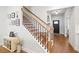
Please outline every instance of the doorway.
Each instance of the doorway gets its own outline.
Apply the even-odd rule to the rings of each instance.
[[[59,35],[59,20],[53,20],[53,21],[54,33],[58,33]]]

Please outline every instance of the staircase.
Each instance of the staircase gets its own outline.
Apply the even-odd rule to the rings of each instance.
[[[41,44],[43,48],[47,50],[47,52],[50,52],[51,54],[51,50],[53,46],[53,42],[52,37],[53,39],[53,35],[52,31],[53,33],[53,28],[52,28],[49,26],[43,21],[34,14],[29,10],[25,7],[22,8],[23,16],[23,25],[24,25],[27,30],[28,28],[28,30],[32,35],[33,36],[35,37],[38,42],[39,44],[40,42],[40,46]],[[28,34],[27,33],[27,35],[28,35]],[[52,36],[51,37],[51,35],[52,35]]]

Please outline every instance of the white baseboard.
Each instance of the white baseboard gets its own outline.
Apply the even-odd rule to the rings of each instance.
[[[22,50],[28,53],[34,53],[36,52],[29,49],[23,48],[22,46]]]
[[[39,52],[34,51],[31,49],[29,49],[22,47],[22,50],[28,53],[41,53]],[[46,53],[48,52],[43,52]]]

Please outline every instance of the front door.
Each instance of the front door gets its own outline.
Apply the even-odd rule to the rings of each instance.
[[[59,33],[59,20],[53,20],[53,21],[54,33]]]

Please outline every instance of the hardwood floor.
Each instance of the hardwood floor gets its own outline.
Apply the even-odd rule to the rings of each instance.
[[[12,53],[10,51],[5,48],[1,46],[0,47],[0,53]],[[22,51],[19,53],[26,53],[28,52]],[[16,53],[16,52],[17,51],[13,52]]]
[[[11,52],[1,46],[0,47],[0,53],[9,53]]]
[[[51,53],[77,53],[77,51],[75,51],[71,45],[69,43],[67,38],[66,38],[62,35],[54,35],[54,40],[53,38],[54,42],[54,46],[52,46],[51,51]],[[0,53],[11,53],[9,51],[1,46],[0,47]],[[21,53],[26,53],[23,51],[21,51]],[[14,53],[16,53],[15,51]]]
[[[75,51],[71,45],[69,43],[67,38],[62,35],[54,35],[54,45],[51,50],[52,53],[77,53],[77,51]]]

